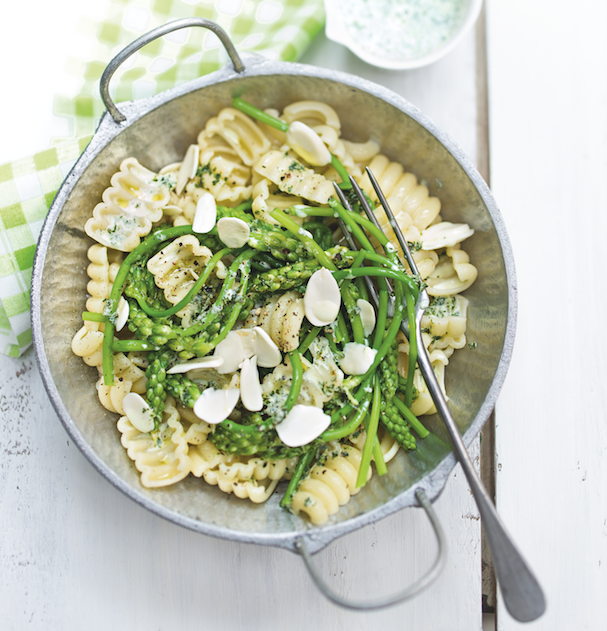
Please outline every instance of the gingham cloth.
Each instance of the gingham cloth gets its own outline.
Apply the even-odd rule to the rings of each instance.
[[[35,248],[44,219],[61,183],[88,143],[104,108],[98,94],[99,79],[108,62],[125,46],[144,33],[171,20],[186,17],[204,17],[214,21],[224,28],[239,51],[252,51],[271,58],[292,61],[298,58],[324,24],[325,14],[322,0],[107,0],[107,16],[101,20],[93,13],[83,14],[79,29],[81,36],[92,38],[96,42],[93,60],[69,59],[68,70],[85,81],[76,95],[56,97],[54,111],[56,115],[68,117],[75,136],[69,139],[53,139],[51,147],[34,155],[0,166],[0,353],[19,357],[31,344],[30,310],[30,286]],[[216,37],[204,29],[184,29],[153,42],[134,55],[128,69],[111,81],[115,101],[143,98],[217,69],[225,64],[225,54]],[[84,11],[98,3],[82,3]]]

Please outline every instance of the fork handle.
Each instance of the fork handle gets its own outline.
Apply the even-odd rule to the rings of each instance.
[[[544,613],[546,606],[545,596],[537,580],[506,530],[498,514],[492,501],[474,467],[438,382],[425,348],[420,344],[418,359],[419,366],[437,410],[445,425],[453,444],[455,454],[462,467],[481,515],[481,522],[487,537],[496,574],[506,608],[515,619],[521,622],[527,622],[537,619]]]

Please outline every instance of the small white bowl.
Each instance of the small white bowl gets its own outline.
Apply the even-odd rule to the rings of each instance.
[[[433,63],[445,55],[457,45],[477,20],[483,0],[451,0],[453,10],[458,12],[451,25],[423,28],[423,19],[413,28],[409,28],[409,35],[407,39],[407,29],[401,15],[407,5],[415,5],[416,10],[427,8],[432,10],[432,5],[437,6],[437,0],[417,0],[416,2],[400,0],[367,1],[361,0],[324,0],[326,15],[326,37],[347,47],[362,60],[377,67],[396,70],[412,69]],[[397,44],[394,36],[398,34],[400,26],[402,26],[402,47]],[[389,9],[390,14],[379,17],[373,13],[377,14],[382,6]],[[428,39],[425,45],[415,42],[425,35]],[[381,46],[392,47],[392,51],[387,51],[383,54]],[[358,20],[358,33],[355,25]]]

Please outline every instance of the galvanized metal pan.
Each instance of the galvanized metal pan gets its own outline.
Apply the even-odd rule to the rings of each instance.
[[[301,554],[319,587],[337,604],[354,609],[380,608],[409,599],[427,586],[444,566],[444,538],[430,504],[439,496],[455,463],[444,428],[438,419],[430,417],[427,423],[434,435],[419,442],[417,451],[399,454],[390,464],[388,476],[376,477],[323,527],[313,527],[278,506],[278,496],[261,505],[235,500],[196,479],[188,479],[170,488],[153,490],[142,487],[137,473],[120,443],[115,416],[100,406],[95,391],[96,369],[88,369],[70,350],[71,337],[80,326],[86,291],[87,248],[92,244],[82,228],[122,160],[133,155],[150,170],[180,160],[208,119],[239,96],[262,108],[282,108],[295,100],[321,100],[333,106],[341,118],[343,137],[356,141],[377,140],[383,153],[430,183],[440,180],[443,219],[469,223],[476,231],[466,248],[479,270],[478,279],[466,295],[470,299],[468,338],[476,343],[475,350],[464,348],[451,359],[446,382],[451,410],[467,447],[490,415],[507,372],[514,339],[516,307],[516,283],[511,249],[501,215],[485,182],[457,145],[414,106],[393,92],[359,77],[305,65],[272,61],[250,54],[239,55],[224,32],[215,24],[199,17],[172,22],[135,41],[110,63],[102,80],[102,93],[107,109],[92,140],[63,183],[50,210],[39,239],[32,280],[32,325],[35,351],[46,390],[68,434],[96,469],[122,492],[152,512],[193,531],[234,541],[281,547]],[[439,543],[439,553],[431,568],[416,584],[395,595],[366,603],[346,601],[328,590],[314,570],[311,556],[334,540],[409,506],[421,506],[427,511]],[[115,105],[109,95],[109,81],[116,68],[139,47],[173,30],[195,26],[207,28],[218,34],[232,62],[223,69],[147,99]]]

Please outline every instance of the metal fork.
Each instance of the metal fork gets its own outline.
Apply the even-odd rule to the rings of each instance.
[[[534,621],[544,613],[546,606],[545,598],[540,585],[503,525],[492,501],[474,467],[434,372],[425,346],[421,342],[421,319],[430,302],[428,294],[424,287],[420,292],[415,308],[415,331],[418,341],[418,364],[438,413],[445,425],[453,445],[455,456],[461,465],[480,512],[483,527],[488,541],[497,578],[506,608],[515,619],[522,622]],[[368,175],[413,274],[419,275],[417,266],[406,240],[373,173],[367,168]],[[349,178],[362,207],[370,220],[379,228],[379,223],[365,196],[354,178]],[[346,210],[353,212],[341,189],[335,186],[340,201]],[[347,229],[342,225],[342,230],[351,249],[357,249],[356,243]],[[370,294],[377,308],[377,293],[372,283],[368,283]],[[404,320],[400,328],[409,339],[408,324]]]

